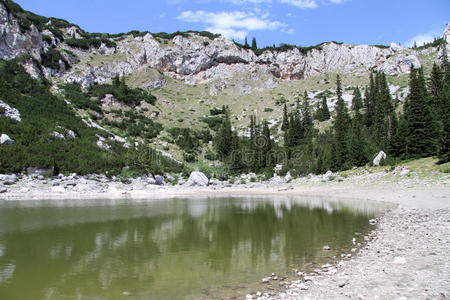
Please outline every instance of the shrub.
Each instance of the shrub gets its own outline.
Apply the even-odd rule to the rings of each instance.
[[[106,38],[90,38],[76,39],[72,38],[70,39],[66,39],[65,41],[68,46],[82,49],[87,50],[91,48],[96,48],[98,49],[101,45],[102,43],[111,48],[116,47],[116,43]]]
[[[264,112],[273,112],[273,109],[271,108],[266,108],[265,107]]]
[[[65,68],[65,69],[69,69],[70,65],[61,53],[57,50],[53,49],[49,49],[46,53],[41,54],[42,61],[42,65],[48,68],[54,69],[57,70],[60,68],[60,61],[64,64]]]

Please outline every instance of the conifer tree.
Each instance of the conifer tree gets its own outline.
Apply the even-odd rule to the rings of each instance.
[[[362,98],[361,93],[358,87],[357,86],[354,90],[353,94],[352,105],[351,107],[354,111],[362,109]]]
[[[408,157],[423,157],[437,154],[439,138],[439,123],[435,111],[434,111],[431,98],[427,92],[425,84],[425,80],[421,69],[412,69],[410,77],[410,93],[407,99],[406,118],[408,124],[407,153]]]
[[[283,111],[283,118],[282,123],[281,130],[285,132],[289,127],[289,117],[287,112],[287,108],[286,104],[284,104]]]
[[[443,81],[441,102],[439,111],[441,112],[442,134],[441,145],[439,153],[439,163],[445,163],[450,161],[450,96],[450,64],[448,60],[447,47],[447,43],[444,38],[441,44],[441,67],[443,75]]]
[[[258,49],[256,39],[254,36],[252,39],[252,44],[251,48],[255,53]]]
[[[363,128],[364,126],[363,117],[360,112],[360,108],[359,105],[355,105],[355,113],[352,119],[351,124],[350,154],[353,165],[358,166],[364,165],[367,161],[366,154],[366,148],[365,146],[366,142],[363,135]]]
[[[329,120],[330,118],[330,112],[327,104],[327,100],[325,96],[323,96],[322,101],[322,121]]]
[[[234,173],[236,173],[243,169],[244,165],[243,163],[242,150],[241,143],[236,131],[234,131],[232,135],[231,149],[230,154],[230,161],[229,166],[230,164],[230,170]]]
[[[229,155],[231,151],[232,135],[232,130],[230,118],[229,114],[229,110],[230,109],[226,108],[224,114],[225,114],[220,127],[217,133],[215,140],[215,144],[217,151],[221,157],[222,161],[223,160]]]
[[[407,156],[407,139],[409,134],[408,133],[408,124],[405,116],[401,116],[399,119],[395,134],[391,140],[390,145],[390,152],[393,156],[401,159],[405,159]]]
[[[247,36],[246,35],[244,43],[244,46],[247,50],[249,47],[249,45],[247,40]]]
[[[337,96],[336,111],[336,116],[333,123],[334,134],[333,155],[333,166],[336,170],[348,165],[349,161],[348,141],[349,139],[348,133],[350,128],[350,119],[348,114],[347,107],[342,97],[342,90],[340,77],[338,74],[336,79],[337,88],[336,92]]]
[[[308,95],[306,91],[305,90],[304,95],[302,109],[302,126],[304,130],[304,137],[311,137],[313,129],[313,120],[311,114],[310,108]]]
[[[375,99],[374,101],[375,95],[375,84],[373,76],[373,72],[370,75],[370,84],[366,91],[364,100],[364,104],[366,112],[365,117],[365,122],[367,127],[371,127],[374,121],[375,113],[375,109],[374,105]]]
[[[264,122],[262,132],[263,139],[262,140],[263,142],[261,146],[262,162],[262,166],[266,168],[273,169],[273,147],[271,139],[269,127],[267,122]]]

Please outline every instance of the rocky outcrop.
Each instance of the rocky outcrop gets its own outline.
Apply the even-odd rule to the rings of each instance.
[[[0,59],[9,60],[21,55],[29,54],[38,59],[40,59],[41,50],[44,45],[41,34],[34,25],[31,25],[30,29],[23,33],[22,33],[19,25],[17,21],[7,10],[3,3],[0,2]]]
[[[21,121],[21,117],[19,111],[16,109],[11,107],[6,103],[0,100],[0,116],[5,116],[9,118],[13,119],[19,122]]]
[[[418,68],[421,64],[418,58],[420,53],[393,43],[390,47],[342,44],[333,42],[325,43],[309,50],[294,47],[286,51],[276,50],[268,50],[258,55],[250,49],[244,49],[222,36],[217,37],[213,40],[197,34],[178,35],[169,41],[156,38],[149,33],[143,36],[127,35],[115,40],[116,47],[107,47],[104,43],[100,47],[86,50],[74,49],[58,41],[49,30],[39,31],[32,25],[29,30],[22,33],[16,19],[8,13],[4,5],[0,3],[0,59],[10,59],[28,53],[40,60],[40,54],[50,46],[48,40],[42,41],[43,33],[52,39],[51,45],[76,52],[80,62],[67,58],[73,66],[70,71],[52,70],[43,74],[60,77],[66,82],[78,82],[86,86],[96,83],[105,83],[115,76],[136,74],[151,69],[159,71],[162,75],[141,84],[144,88],[154,88],[165,84],[164,75],[192,85],[214,81],[226,81],[240,74],[245,74],[253,81],[263,77],[265,82],[261,89],[275,88],[278,84],[278,80],[290,80],[301,79],[327,72],[340,72],[359,75],[374,70],[380,70],[389,75],[408,73],[412,65]],[[76,27],[64,28],[64,35],[80,37]],[[237,91],[243,94],[253,92],[254,87],[245,84]],[[34,78],[40,73],[28,63],[27,68]],[[221,88],[213,85],[210,91],[210,95],[217,95]],[[96,55],[97,63],[91,64],[92,55]],[[448,40],[450,30],[448,26],[444,38]],[[101,56],[109,57],[102,60]]]
[[[206,38],[193,34],[188,38],[180,36],[174,37],[169,47],[161,45],[150,33],[142,37],[136,37],[128,36],[117,43],[116,54],[119,60],[96,66],[82,65],[66,75],[65,80],[71,82],[76,81],[88,85],[94,82],[103,83],[117,74],[128,75],[147,68],[155,69],[173,78],[192,85],[217,80],[224,80],[232,78],[238,74],[266,74],[279,79],[288,80],[301,79],[327,72],[342,72],[354,74],[364,74],[374,69],[382,71],[389,75],[408,73],[411,67],[421,67],[420,62],[415,51],[393,44],[389,47],[379,47],[375,46],[338,44],[333,42],[324,44],[305,53],[296,48],[286,51],[266,51],[258,56],[251,49],[242,49],[222,36],[210,41]],[[147,87],[159,86],[165,83],[161,79],[143,84]],[[266,83],[266,88],[273,88],[277,86],[277,82],[273,80]],[[217,94],[217,87],[213,87],[210,92],[212,96]]]

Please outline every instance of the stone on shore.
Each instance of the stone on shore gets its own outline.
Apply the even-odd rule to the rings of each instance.
[[[209,180],[204,173],[197,171],[195,171],[191,173],[189,178],[185,185],[188,186],[204,186],[204,187],[208,186],[209,182]]]
[[[155,181],[156,185],[165,185],[165,181],[163,176],[158,175],[156,176],[155,177]]]
[[[373,162],[373,166],[380,166],[381,161],[386,159],[387,156],[385,152],[384,151],[380,151],[374,159]]]

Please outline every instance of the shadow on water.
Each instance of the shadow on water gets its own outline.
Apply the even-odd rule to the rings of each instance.
[[[258,286],[262,277],[269,275],[273,272],[287,274],[294,268],[302,269],[312,262],[327,261],[332,255],[349,248],[355,232],[364,233],[373,228],[367,222],[386,207],[362,201],[331,201],[278,197],[230,197],[137,201],[49,201],[35,202],[19,201],[2,203],[0,207],[0,299],[122,299],[124,293],[132,293],[134,299],[171,299],[243,295]],[[325,243],[338,250],[330,252],[321,251]]]

